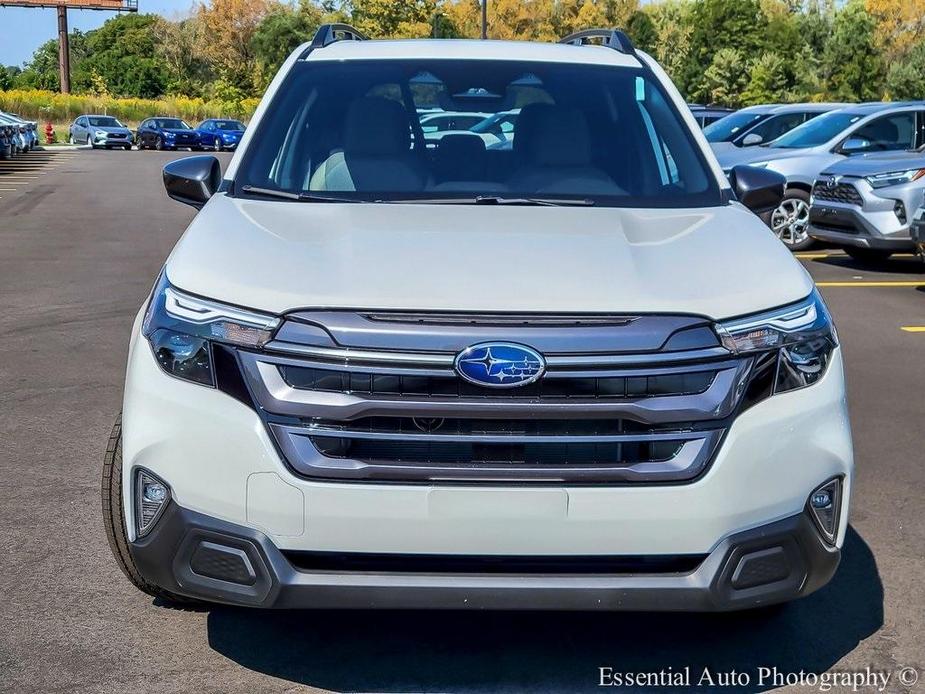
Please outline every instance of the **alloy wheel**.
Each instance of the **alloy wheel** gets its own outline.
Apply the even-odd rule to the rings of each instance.
[[[804,242],[808,239],[809,205],[804,200],[797,198],[785,198],[771,214],[771,228],[779,239],[787,246],[794,246]]]

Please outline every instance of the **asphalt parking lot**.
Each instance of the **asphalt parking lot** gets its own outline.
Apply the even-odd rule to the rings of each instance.
[[[120,404],[129,328],[165,257],[192,216],[192,210],[165,198],[159,168],[177,153],[67,150],[31,153],[0,165],[0,464],[0,688],[5,691],[69,692],[460,691],[575,691],[595,689],[601,665],[634,672],[681,670],[749,673],[752,681],[740,691],[774,688],[774,680],[758,686],[758,667],[776,668],[781,673],[876,670],[893,673],[885,692],[925,691],[925,453],[922,430],[925,401],[925,264],[905,256],[876,267],[862,267],[840,253],[826,250],[799,254],[833,309],[846,356],[857,465],[851,524],[841,567],[833,582],[815,595],[779,610],[728,615],[501,613],[260,612],[220,607],[198,610],[171,610],[131,588],[111,558],[100,518],[99,475],[106,440]],[[922,681],[911,689],[898,682],[902,667],[915,667]]]

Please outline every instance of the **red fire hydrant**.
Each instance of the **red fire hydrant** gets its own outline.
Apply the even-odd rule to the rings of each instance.
[[[55,137],[55,132],[53,126],[51,122],[47,122],[45,126],[45,130],[46,144],[50,145],[54,143]]]

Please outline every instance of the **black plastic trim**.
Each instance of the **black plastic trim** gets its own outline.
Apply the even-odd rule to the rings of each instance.
[[[682,573],[590,573],[586,574],[461,572],[455,573],[392,571],[299,570],[263,533],[185,509],[172,501],[152,533],[130,544],[130,550],[140,573],[147,580],[173,593],[214,602],[266,608],[509,609],[622,611],[631,610],[676,611],[726,611],[759,607],[808,595],[830,581],[838,566],[841,552],[826,545],[806,512],[725,538],[693,571]],[[255,574],[254,585],[243,585],[197,575],[189,567],[193,551],[204,541],[244,551]],[[786,573],[771,574],[771,582],[736,590],[732,578],[744,557],[779,547],[786,558]],[[402,561],[403,555],[393,555],[392,561]]]

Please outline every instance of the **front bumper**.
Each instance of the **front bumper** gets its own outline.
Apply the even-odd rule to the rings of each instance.
[[[97,147],[106,146],[131,147],[133,140],[132,136],[129,134],[122,136],[115,136],[111,134],[102,137],[98,136],[94,136],[93,145]]]
[[[282,459],[259,415],[249,406],[225,393],[168,377],[159,369],[137,322],[130,351],[123,417],[123,484],[126,528],[138,563],[149,580],[179,593],[194,594],[188,574],[178,573],[179,548],[191,527],[249,541],[257,555],[250,563],[266,565],[267,592],[241,599],[215,591],[195,593],[201,597],[262,606],[406,606],[561,607],[571,609],[731,609],[798,597],[829,580],[845,535],[853,469],[852,450],[840,349],[835,350],[825,375],[814,386],[770,397],[736,417],[709,468],[695,480],[682,484],[507,485],[485,482],[470,484],[433,483],[423,484],[328,481],[296,476]],[[674,574],[494,575],[361,572],[335,573],[298,570],[284,557],[292,552],[447,557],[702,557],[698,569]],[[728,595],[731,550],[781,531],[793,538],[787,564],[801,579],[739,598]],[[844,496],[835,548],[826,551],[831,563],[816,561],[818,537],[799,529],[806,501],[811,491],[834,476],[843,479]],[[171,485],[174,507],[141,542],[135,539],[131,492],[136,467],[148,469]]]
[[[150,534],[129,545],[136,564],[146,579],[177,594],[224,603],[265,608],[388,609],[523,609],[568,610],[725,611],[758,607],[805,596],[829,582],[841,559],[839,550],[824,544],[807,512],[727,537],[692,571],[680,573],[536,573],[532,574],[424,572],[387,570],[343,571],[300,569],[260,531],[226,522],[171,504]]]
[[[917,184],[874,189],[864,180],[846,176],[842,185],[856,192],[858,204],[821,198],[814,194],[811,204],[809,234],[814,239],[844,247],[848,246],[898,252],[908,252],[914,247],[910,238],[910,222],[917,203],[921,196],[921,187]],[[893,209],[900,205],[905,218],[901,220]]]
[[[925,205],[917,210],[910,232],[911,239],[916,250],[920,255],[925,256]]]

